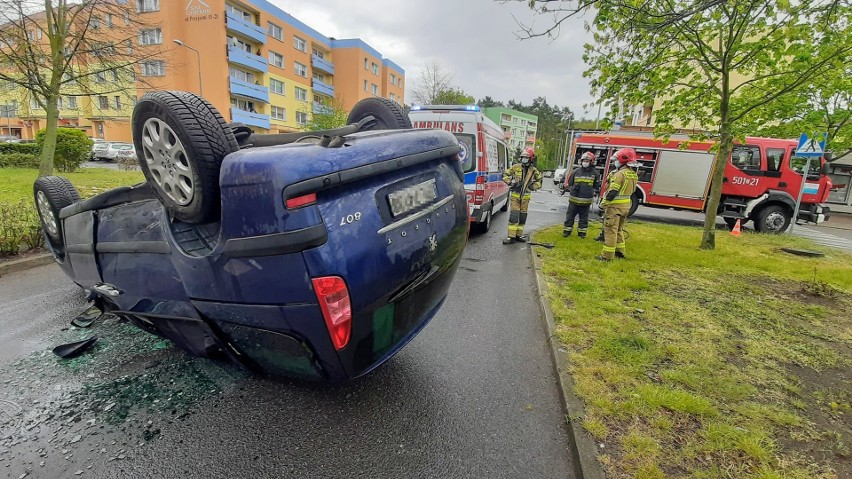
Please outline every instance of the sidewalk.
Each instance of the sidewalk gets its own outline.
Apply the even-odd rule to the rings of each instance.
[[[834,211],[834,206],[832,206],[832,211],[829,220],[821,226],[840,229],[848,230],[852,230],[852,210],[849,212],[840,212]]]

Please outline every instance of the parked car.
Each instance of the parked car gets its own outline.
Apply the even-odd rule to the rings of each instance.
[[[125,159],[129,159],[136,160],[137,158],[134,146],[131,144],[127,144],[121,143],[119,144],[114,144],[110,145],[110,149],[115,151],[115,160]]]
[[[383,98],[367,98],[354,106],[347,127],[325,131],[261,135],[240,124],[227,125],[215,108],[204,99],[186,92],[151,92],[140,98],[132,117],[135,146],[146,183],[114,189],[83,201],[67,179],[50,175],[36,179],[34,197],[50,251],[66,275],[90,293],[95,305],[173,343],[192,354],[208,357],[224,355],[253,370],[336,382],[364,375],[385,362],[422,330],[442,305],[461,259],[468,232],[468,211],[457,139],[450,133],[439,129],[414,130],[399,105]]]
[[[106,146],[104,149],[103,143],[98,143],[93,146],[94,156],[94,160],[112,161],[116,159],[121,151],[134,150],[134,145],[128,143],[118,142],[105,142]]]
[[[563,182],[567,169],[565,168],[559,168],[554,171],[553,177],[553,181],[555,185],[556,185]]]
[[[109,142],[102,139],[93,139],[93,143],[91,156],[91,160],[95,161],[99,158],[105,156],[109,148]]]

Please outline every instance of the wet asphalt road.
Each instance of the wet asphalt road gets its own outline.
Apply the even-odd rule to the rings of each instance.
[[[393,359],[367,377],[344,386],[326,387],[252,377],[226,363],[188,357],[167,343],[114,320],[95,325],[92,330],[63,329],[83,305],[81,292],[53,264],[0,278],[0,477],[18,477],[247,477],[574,477],[565,420],[537,300],[527,245],[501,245],[508,214],[498,214],[490,233],[472,237],[446,303],[429,326]],[[527,229],[558,222],[564,213],[564,201],[546,191],[534,195]],[[94,333],[103,338],[92,352],[71,362],[57,360],[49,352],[50,346]]]

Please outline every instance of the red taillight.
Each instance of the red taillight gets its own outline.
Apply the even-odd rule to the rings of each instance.
[[[335,348],[339,351],[348,344],[351,334],[351,303],[347,287],[343,279],[336,276],[312,278],[313,286],[325,321]]]
[[[475,181],[474,198],[474,204],[482,204],[484,197],[484,188],[486,181],[486,176],[478,176]]]
[[[317,199],[316,193],[312,193],[288,199],[285,202],[285,206],[289,209],[293,209],[305,206],[316,203]]]

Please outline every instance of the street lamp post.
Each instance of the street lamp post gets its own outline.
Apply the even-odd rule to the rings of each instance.
[[[196,56],[197,56],[198,68],[199,92],[200,96],[203,97],[202,75],[201,70],[201,60],[199,51],[187,45],[179,39],[174,39],[173,42],[178,45],[189,49],[195,52]]]

